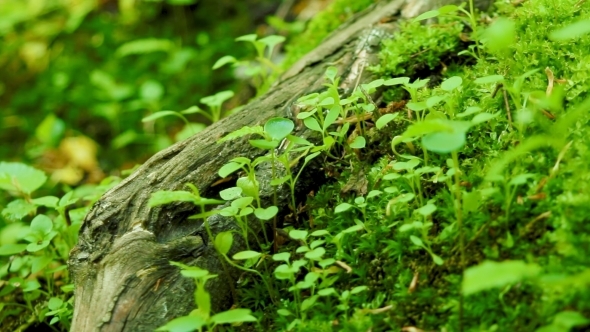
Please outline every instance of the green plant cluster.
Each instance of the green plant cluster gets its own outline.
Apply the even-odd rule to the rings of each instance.
[[[364,85],[364,90],[392,87],[403,88],[408,116],[389,115],[383,123],[376,120],[374,129],[359,120],[358,134],[342,120],[379,112],[360,90],[347,99],[332,93],[338,79],[332,68],[327,69],[327,91],[299,98],[299,103],[308,107],[298,116],[308,128],[322,136],[322,144],[312,145],[287,137],[293,126],[285,119],[273,119],[268,123],[286,123],[286,130],[274,140],[269,128],[244,128],[225,139],[258,134],[265,139],[250,141],[252,145],[270,151],[260,162],[277,162],[276,150],[295,164],[304,156],[281,151],[282,139],[304,146],[299,151],[319,159],[343,171],[337,182],[323,187],[308,203],[310,228],[289,226],[286,231],[291,241],[273,254],[261,243],[262,252],[249,249],[224,259],[231,265],[248,272],[237,289],[241,296],[240,307],[250,309],[244,323],[256,316],[258,329],[310,331],[424,330],[471,331],[570,331],[590,325],[588,206],[589,142],[588,128],[590,100],[586,81],[590,73],[582,63],[590,46],[590,29],[586,28],[589,8],[576,1],[542,1],[526,3],[514,10],[500,7],[506,18],[497,17],[489,27],[479,26],[473,12],[452,6],[423,14],[418,20],[441,16],[455,18],[463,11],[472,24],[472,45],[458,54],[474,60],[474,66],[455,66],[439,84],[415,77],[384,78]],[[370,137],[371,130],[392,130],[391,153],[372,165],[361,162],[366,144],[355,145],[356,137]],[[254,201],[259,189],[248,165],[239,184],[222,198],[238,202],[230,215],[251,214],[256,205],[245,212],[241,200]],[[232,235],[219,234],[214,243],[222,255],[230,251]],[[243,168],[246,161],[233,160],[220,175]],[[542,30],[545,15],[559,16],[559,21]],[[357,195],[341,195],[351,181],[356,182]],[[552,50],[549,56],[527,50]]]
[[[0,212],[6,223],[0,230],[0,321],[7,330],[18,330],[43,322],[68,330],[73,312],[73,287],[67,268],[67,262],[70,251],[77,242],[81,222],[93,203],[107,190],[119,182],[119,178],[107,178],[97,185],[82,186],[70,191],[60,198],[52,195],[42,195],[45,191],[41,189],[48,179],[45,173],[32,167],[19,163],[0,162],[0,189],[11,196],[12,200],[2,208]],[[21,317],[20,322],[9,317]],[[29,216],[34,216],[30,221]]]
[[[195,0],[121,1],[80,0],[73,4],[68,0],[46,1],[20,0],[5,0],[0,7],[2,47],[0,53],[0,107],[3,113],[0,118],[1,140],[20,143],[0,145],[0,156],[3,160],[19,158],[26,161],[41,162],[68,137],[84,135],[93,140],[100,148],[98,152],[102,168],[107,171],[130,167],[175,142],[187,138],[243,101],[214,100],[215,107],[226,101],[223,110],[208,110],[211,106],[205,97],[234,88],[234,73],[224,69],[214,73],[211,67],[217,58],[228,53],[240,59],[248,54],[248,49],[234,47],[235,31],[254,30],[249,6],[268,6],[272,0],[233,1],[225,0],[215,3]],[[141,119],[163,110],[185,110],[193,106],[203,108],[203,113],[185,113],[186,123],[165,119],[156,123],[148,121],[142,123]],[[42,166],[52,171],[56,165]]]
[[[66,264],[70,249],[75,245],[80,224],[88,209],[105,191],[120,180],[108,174],[127,175],[128,170],[163,148],[188,137],[228,114],[228,110],[251,97],[246,91],[238,99],[232,91],[236,86],[235,74],[225,68],[212,72],[215,59],[227,54],[244,59],[253,51],[235,47],[234,38],[241,31],[251,31],[259,22],[250,14],[260,7],[277,6],[274,0],[228,1],[213,2],[186,0],[127,1],[67,0],[8,0],[0,2],[0,110],[0,225],[0,330],[14,331],[46,327],[55,330],[68,330],[72,313],[72,287]],[[166,115],[181,117],[182,122]]]
[[[158,331],[230,330],[343,331],[574,331],[590,327],[590,229],[587,221],[590,210],[590,173],[589,92],[590,6],[579,0],[542,0],[518,4],[501,2],[487,27],[470,7],[447,6],[428,12],[403,25],[395,41],[385,42],[381,64],[373,70],[383,78],[356,87],[349,97],[340,95],[337,68],[329,67],[325,74],[325,90],[297,99],[301,110],[296,118],[313,133],[313,139],[294,136],[295,123],[291,119],[271,118],[263,126],[245,127],[222,138],[221,142],[243,137],[266,154],[253,160],[237,156],[217,172],[222,179],[236,173],[238,180],[216,198],[203,198],[195,186],[187,183],[189,191],[160,191],[151,196],[150,207],[179,201],[192,202],[201,210],[190,219],[202,219],[226,273],[230,267],[244,271],[235,289],[239,302],[230,310],[213,313],[206,282],[216,276],[203,269],[171,261],[181,274],[194,280],[196,309],[163,325]],[[110,179],[98,186],[80,187],[60,198],[43,194],[44,173],[19,163],[0,163],[0,188],[13,197],[1,214],[12,222],[0,232],[1,289],[3,316],[29,310],[31,319],[42,321],[47,317],[67,329],[72,312],[69,282],[64,264],[87,205],[118,180]],[[238,39],[253,44],[257,56],[255,64],[226,55],[213,66],[247,66],[261,92],[276,73],[269,61],[280,38],[246,35]],[[319,161],[335,178],[301,206],[294,195],[298,179],[312,161]],[[145,122],[173,114],[187,122],[185,115],[200,113],[216,118],[229,94],[221,92],[201,102],[211,107],[211,113],[192,107],[179,112],[154,112]],[[277,192],[280,187],[290,192],[291,223],[283,224],[278,219]],[[240,229],[213,234],[207,218],[215,214],[234,219]],[[263,203],[258,168],[272,169],[270,185],[275,197],[272,204]],[[404,107],[400,110],[381,109],[369,95],[380,89]],[[236,237],[244,238],[246,250],[229,255]],[[389,150],[373,163],[372,142]],[[416,64],[441,72],[426,79]],[[419,21],[436,18],[440,22],[433,27],[419,25]]]

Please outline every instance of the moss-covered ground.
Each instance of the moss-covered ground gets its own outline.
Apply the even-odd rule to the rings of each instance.
[[[379,146],[386,154],[374,161],[370,157],[377,146],[369,146],[329,164],[339,175],[307,201],[307,222],[287,228],[307,231],[293,234],[298,240],[285,243],[279,251],[289,253],[292,261],[311,257],[300,247],[322,248],[326,265],[298,271],[293,280],[275,280],[279,300],[273,304],[264,285],[255,277],[244,277],[240,286],[241,306],[254,310],[264,330],[347,331],[583,331],[590,324],[590,134],[588,129],[590,62],[590,4],[578,0],[518,2],[498,1],[492,14],[475,17],[476,26],[467,18],[447,15],[428,25],[407,21],[392,40],[384,42],[380,64],[372,69],[382,79],[409,76],[410,80],[429,79],[428,84],[412,93],[396,84],[385,90],[383,103],[400,114],[378,133],[388,136]],[[429,130],[419,126],[438,120],[469,125],[463,141],[445,136],[409,135],[407,130]],[[392,151],[392,137],[402,135],[406,140],[395,138]]]

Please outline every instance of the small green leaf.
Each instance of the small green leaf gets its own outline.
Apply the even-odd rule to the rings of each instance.
[[[166,116],[175,116],[184,119],[184,117],[177,112],[173,111],[160,111],[155,113],[154,113],[147,116],[141,119],[141,122],[148,122],[153,121],[157,119],[162,118]]]
[[[352,226],[342,231],[341,233],[351,233],[359,231],[364,229],[363,225],[361,225],[357,224],[357,225]]]
[[[274,149],[278,146],[280,142],[276,141],[269,141],[261,139],[256,139],[258,140],[249,140],[250,145],[257,148],[265,150],[270,150]]]
[[[167,204],[175,202],[191,202],[195,203],[197,200],[196,196],[190,192],[186,191],[159,191],[152,194],[149,200],[148,205],[150,207]]]
[[[351,148],[356,149],[360,149],[365,147],[366,145],[366,139],[362,136],[357,136],[349,145]]]
[[[258,40],[258,42],[260,42],[264,44],[271,50],[278,44],[284,42],[286,38],[284,36],[276,35],[269,35]]]
[[[454,76],[444,80],[441,84],[441,88],[446,91],[452,91],[456,89],[462,85],[462,78],[458,76]]]
[[[301,311],[305,311],[313,307],[319,297],[318,295],[314,295],[302,301],[301,306]]]
[[[309,247],[305,246],[301,246],[296,249],[296,253],[300,253],[307,252],[311,250]]]
[[[56,205],[59,207],[65,207],[69,205],[71,205],[77,202],[78,200],[78,198],[72,198],[73,195],[74,197],[74,192],[73,190],[68,192],[60,198],[59,203]]]
[[[240,177],[236,182],[236,186],[241,188],[244,196],[253,197],[258,197],[259,188],[259,184],[257,180],[253,180],[248,177]]]
[[[382,87],[380,86],[384,85],[385,80],[381,79],[377,79],[372,81],[367,84],[366,85],[368,89],[369,90],[373,91],[377,88]],[[370,105],[372,105],[371,103]]]
[[[334,211],[336,213],[341,213],[346,211],[352,208],[353,206],[351,204],[347,203],[342,203],[338,205],[337,205]]]
[[[246,260],[256,258],[261,256],[262,254],[259,252],[254,251],[250,250],[246,250],[248,251],[242,251],[235,254],[231,257],[235,260]]]
[[[218,143],[220,143],[238,138],[248,135],[254,134],[258,134],[262,136],[264,136],[264,132],[262,126],[253,126],[255,127],[244,126],[242,128],[231,133],[218,140]]]
[[[290,254],[289,252],[281,252],[283,253],[278,253],[273,255],[272,258],[275,261],[283,261],[287,263],[289,262]]]
[[[214,243],[215,248],[222,254],[225,255],[229,252],[233,243],[233,236],[231,231],[224,231],[226,232],[221,232],[216,235]]]
[[[28,195],[39,188],[46,182],[47,178],[44,172],[24,164],[15,162],[0,162],[0,189],[11,191],[23,192]]]
[[[314,249],[319,246],[324,244],[325,242],[325,240],[315,240],[310,243],[310,248],[313,249]]]
[[[227,189],[226,189],[219,192],[221,198],[227,201],[233,200],[238,198],[240,197],[242,192],[242,188],[236,187],[232,187]]]
[[[459,118],[464,117],[481,112],[482,110],[482,108],[481,107],[473,106],[472,107],[468,107],[464,112],[457,114],[458,119]]]
[[[335,79],[338,72],[338,70],[336,67],[332,66],[331,66],[326,69],[325,76],[327,78],[331,81],[334,82]]]
[[[582,36],[590,33],[590,19],[584,19],[571,24],[570,24],[560,29],[550,32],[549,38],[555,41],[566,41],[578,38]]]
[[[408,139],[422,136],[426,134],[441,131],[450,131],[454,128],[446,121],[436,120],[430,121],[421,121],[413,124],[408,127],[402,136],[396,136],[392,141],[392,145],[397,144],[404,141],[404,139]]]
[[[194,315],[189,315],[176,318],[170,321],[164,325],[155,330],[156,331],[181,332],[192,332],[196,330],[202,329],[207,323],[204,318]]]
[[[30,228],[32,232],[33,232],[44,235],[48,234],[52,231],[53,227],[53,223],[50,218],[42,214],[38,214],[31,222]]]
[[[2,216],[8,219],[15,220],[20,220],[26,216],[33,214],[36,210],[36,206],[23,199],[16,199],[7,204],[5,208],[1,212]]]
[[[383,83],[386,86],[398,85],[402,84],[405,85],[409,83],[409,77],[397,77],[399,78],[395,78],[387,80]]]
[[[316,237],[328,235],[331,234],[326,230],[318,230],[313,232],[309,235]]]
[[[422,88],[426,86],[430,80],[431,79],[417,79],[408,86],[414,89],[418,89]]]
[[[323,296],[328,296],[332,294],[337,294],[337,293],[333,287],[328,288],[322,289],[318,291],[318,295]]]
[[[243,164],[241,163],[233,162],[229,162],[221,167],[218,172],[218,175],[222,178],[224,178],[228,176],[234,172],[242,168]]]
[[[433,260],[435,263],[435,264],[439,265],[443,265],[444,264],[444,260],[439,256],[435,254],[432,253],[431,255]]]
[[[306,127],[312,130],[317,131],[321,133],[323,133],[323,131],[318,122],[315,118],[311,117],[307,117],[303,121]]]
[[[6,244],[1,246],[0,247],[0,256],[9,256],[20,253],[27,249],[27,244]]]
[[[462,292],[466,295],[468,295],[492,288],[501,287],[510,284],[516,283],[526,278],[536,277],[541,272],[541,268],[536,264],[528,264],[523,261],[516,261],[508,260],[501,262],[485,261],[479,265],[471,267],[465,270],[462,285]]]
[[[383,180],[389,181],[390,180],[394,180],[399,178],[402,176],[398,173],[389,173],[383,176]]]
[[[202,110],[197,106],[194,105],[186,109],[179,112],[179,113],[184,114],[192,114],[205,112]]]
[[[258,208],[254,210],[254,213],[257,218],[263,220],[269,220],[276,216],[278,212],[278,207],[274,206],[271,206],[265,209],[263,208]]]
[[[516,36],[515,26],[515,22],[507,18],[499,17],[483,32],[482,37],[483,42],[485,47],[489,49],[492,52],[501,52],[508,51],[509,47],[514,43]]]
[[[51,310],[56,310],[60,308],[63,304],[65,302],[61,299],[56,297],[51,297],[48,302],[47,305],[47,307]]]
[[[414,18],[413,21],[416,22],[432,18],[437,17],[441,14],[440,13],[439,10],[432,10],[423,13]]]
[[[451,132],[437,132],[428,134],[422,137],[422,142],[423,146],[428,150],[438,153],[448,153],[452,152],[457,151],[462,148],[465,144],[466,140],[465,132],[457,131]]]
[[[237,208],[242,209],[246,207],[252,203],[254,199],[254,198],[249,196],[247,197],[241,197],[234,200],[231,204],[231,206]]]
[[[314,109],[313,111],[307,112],[301,112],[298,114],[297,115],[297,119],[298,119],[302,120],[310,117],[317,112]]]
[[[419,238],[413,235],[411,235],[410,238],[411,242],[417,246],[422,247],[424,247],[424,245],[423,241]]]
[[[382,192],[378,190],[371,190],[367,195],[367,199],[371,199],[370,198],[378,196],[382,194]]]
[[[31,273],[36,273],[42,270],[43,269],[53,261],[52,256],[42,255],[44,256],[37,256],[32,259],[31,266]],[[66,268],[65,265],[64,268]]]
[[[405,193],[397,197],[397,201],[403,203],[409,202],[415,198],[415,194],[411,193]]]
[[[330,106],[334,105],[335,101],[333,97],[325,97],[319,104],[318,102],[318,106]]]
[[[365,291],[369,288],[368,287],[363,285],[364,286],[357,286],[353,288],[350,292],[352,293],[350,294],[357,294],[361,292]]]
[[[421,111],[427,109],[427,104],[424,102],[409,102],[408,104],[407,102],[407,106],[410,110],[417,111]]]
[[[495,113],[480,113],[476,115],[472,118],[471,123],[475,125],[486,122],[496,117],[501,113],[497,112]]]
[[[280,315],[285,317],[290,316],[294,315],[293,314],[293,313],[286,309],[279,309],[278,308],[277,313]]]
[[[528,179],[534,178],[535,175],[534,174],[526,173],[524,174],[519,174],[515,176],[510,180],[509,184],[513,186],[523,185],[523,184],[527,183]]]
[[[59,198],[54,196],[45,196],[43,197],[37,198],[32,200],[33,205],[42,206],[53,208],[56,208],[59,201]]]
[[[164,88],[160,82],[153,80],[146,80],[140,87],[139,94],[143,100],[148,101],[157,101],[161,99],[164,93]]]
[[[315,152],[305,157],[305,159],[304,159],[306,164],[311,160],[320,155],[322,153],[320,152]]]
[[[573,328],[578,326],[582,327],[590,324],[590,319],[586,318],[580,312],[566,310],[558,313],[554,316],[552,324],[548,326],[537,329],[535,332],[553,332],[572,331]]]
[[[36,252],[45,248],[50,244],[50,241],[48,240],[44,240],[37,242],[29,243],[26,248],[28,252]]]
[[[234,96],[234,92],[229,90],[225,90],[217,93],[215,95],[204,97],[200,99],[200,102],[213,108],[214,107],[219,107],[227,100],[233,97]]]
[[[30,292],[38,289],[42,287],[41,286],[39,282],[35,280],[26,280],[22,288],[22,291],[26,293],[26,292]]]
[[[338,105],[334,105],[329,111],[326,116],[324,122],[324,126],[323,130],[326,131],[328,127],[334,123],[338,117],[340,113],[342,107]]]
[[[144,39],[139,39],[128,42],[122,45],[116,50],[115,55],[119,57],[122,57],[135,54],[144,54],[156,52],[168,52],[174,48],[174,44],[171,40],[165,39],[148,38]]]
[[[487,76],[478,78],[475,80],[474,81],[475,84],[484,84],[495,83],[499,83],[504,81],[504,76],[500,75],[489,75],[491,76]]]
[[[289,119],[276,117],[270,119],[266,122],[264,126],[264,130],[269,136],[272,140],[279,141],[283,139],[289,135],[293,131],[294,127],[294,123]]]
[[[253,42],[257,40],[258,36],[255,34],[248,34],[246,35],[240,36],[235,39],[235,41],[240,41]]]
[[[439,13],[442,15],[443,15],[455,12],[460,9],[459,8],[459,7],[455,5],[448,5],[438,8]]]
[[[306,139],[301,137],[290,135],[288,135],[287,138],[289,141],[295,144],[307,146],[312,146],[313,144]]]
[[[442,96],[433,96],[429,97],[426,101],[426,104],[427,108],[431,108],[435,106],[448,97],[449,96],[446,95]],[[428,114],[431,115],[432,113],[432,112]]]
[[[215,70],[227,64],[233,64],[237,63],[237,59],[236,58],[232,56],[226,55],[217,60],[213,66],[212,69]]]
[[[234,309],[232,310],[224,311],[214,315],[211,317],[211,321],[216,324],[227,324],[245,322],[255,322],[257,317],[252,316],[250,309]]]
[[[292,239],[297,240],[305,240],[308,234],[308,232],[304,230],[291,230],[289,233],[289,235]]]
[[[241,217],[244,217],[249,215],[253,213],[254,211],[255,210],[251,207],[246,207],[242,209],[241,209],[239,213],[240,218]]]
[[[424,216],[426,216],[430,215],[436,211],[437,209],[437,207],[433,204],[429,203],[416,210],[418,213]]]
[[[399,113],[390,113],[382,116],[376,121],[376,125],[377,129],[381,129],[387,125],[390,122],[399,116]]]
[[[305,257],[311,260],[320,260],[321,258],[325,253],[325,249],[322,247],[318,247],[310,251],[305,254]]]

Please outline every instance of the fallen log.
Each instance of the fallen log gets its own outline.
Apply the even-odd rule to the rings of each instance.
[[[264,95],[249,104],[241,111],[222,120],[203,131],[156,154],[130,176],[108,192],[94,205],[81,226],[78,243],[70,253],[69,266],[75,286],[75,305],[71,331],[151,331],[176,317],[186,315],[194,308],[193,281],[180,275],[178,268],[170,265],[169,260],[198,266],[220,275],[206,284],[212,297],[213,311],[227,309],[232,303],[231,285],[237,278],[239,271],[230,270],[229,274],[223,273],[223,268],[201,221],[187,218],[198,212],[196,206],[186,203],[175,203],[149,208],[148,202],[152,193],[162,190],[184,190],[187,183],[195,184],[203,197],[216,198],[222,186],[213,185],[219,181],[218,170],[232,158],[243,156],[253,159],[263,154],[262,150],[251,147],[245,138],[222,143],[216,141],[243,126],[263,125],[270,117],[282,117],[295,119],[296,108],[294,104],[298,97],[323,89],[325,69],[329,66],[335,66],[342,78],[340,87],[346,96],[360,83],[366,83],[372,79],[366,67],[377,62],[380,43],[396,29],[396,20],[404,7],[410,16],[431,8],[433,1],[423,0],[410,1],[394,0],[380,2],[356,16],[333,33],[315,50],[300,60]],[[319,187],[324,176],[319,166],[312,166],[301,175],[296,195],[301,202],[306,193]],[[257,178],[262,180],[261,197],[266,207],[271,204],[270,169],[262,167],[257,170]],[[233,219],[215,215],[208,218],[214,235],[222,231],[239,229]],[[286,188],[279,188],[278,199],[279,214],[285,216],[289,211],[289,193]],[[312,133],[304,126],[298,126],[293,135],[313,139]],[[235,236],[232,253],[245,249],[245,243]],[[257,221],[250,226],[257,228]]]

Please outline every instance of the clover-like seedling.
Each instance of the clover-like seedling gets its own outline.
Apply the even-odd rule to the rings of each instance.
[[[44,215],[38,214],[32,221],[30,227],[30,233],[25,238],[29,243],[26,249],[30,252],[35,252],[41,250],[45,248],[49,245],[51,241],[58,233],[53,230],[53,223],[50,218]]]
[[[234,92],[227,90],[219,92],[214,95],[201,98],[200,102],[208,106],[210,111],[210,118],[212,122],[216,122],[220,120],[222,115],[221,108],[223,103],[228,100],[234,96]]]

